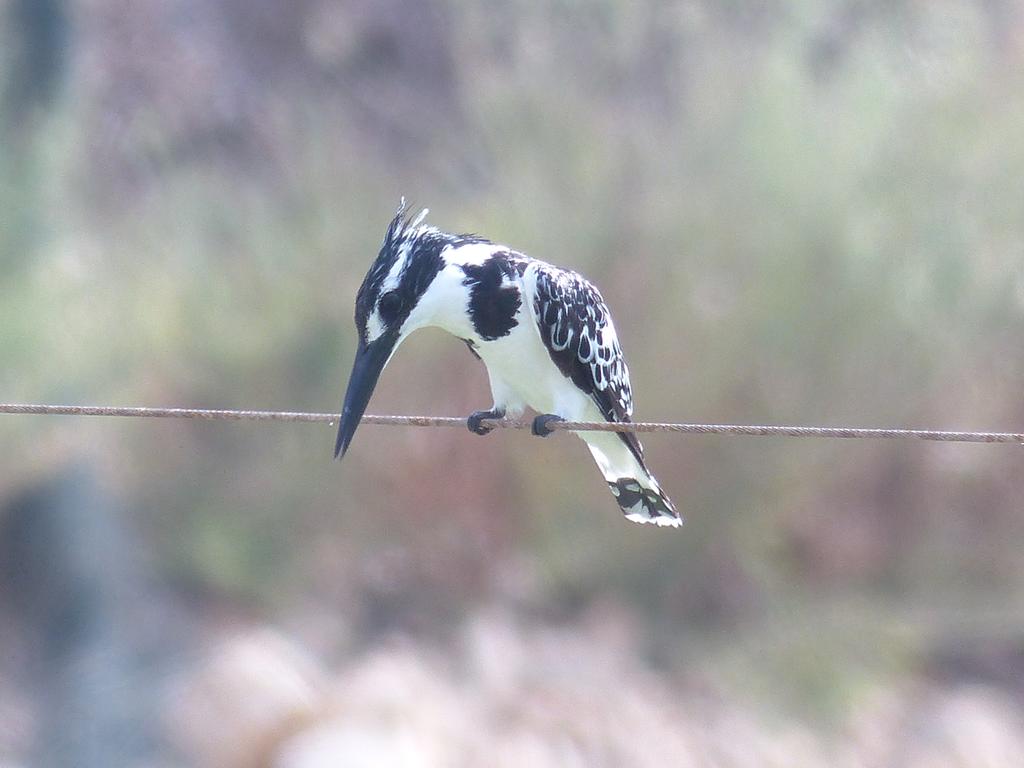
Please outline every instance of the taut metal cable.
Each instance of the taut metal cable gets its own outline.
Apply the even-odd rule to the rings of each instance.
[[[1015,443],[1024,445],[1024,433],[875,428],[703,424],[640,422],[624,423],[564,421],[547,423],[552,430],[632,432],[668,432],[704,435],[710,434],[755,437],[806,437],[852,439],[911,439],[946,442],[996,443]],[[221,410],[174,408],[90,406],[28,404],[0,404],[0,413],[31,415],[100,416],[266,421],[336,423],[339,414],[325,413],[251,410]],[[364,415],[361,423],[390,426],[445,427],[465,428],[467,419],[456,417]],[[486,424],[501,428],[530,429],[530,420],[483,420]]]

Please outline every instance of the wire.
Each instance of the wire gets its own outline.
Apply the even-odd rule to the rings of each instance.
[[[800,437],[858,439],[912,439],[947,442],[993,443],[1015,443],[1024,445],[1024,433],[875,428],[740,425],[639,422],[625,423],[564,421],[547,423],[552,430],[632,432],[669,432],[703,435],[711,434],[756,437]],[[336,423],[339,414],[280,411],[91,406],[24,404],[0,404],[0,413],[31,415],[100,416],[198,419],[203,420],[234,420]],[[444,427],[466,428],[466,419],[457,417],[364,415],[361,423],[389,426]],[[484,420],[485,424],[501,428],[528,429],[533,425],[530,420]]]

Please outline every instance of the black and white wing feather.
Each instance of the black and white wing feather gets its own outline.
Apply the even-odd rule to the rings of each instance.
[[[577,387],[592,398],[607,421],[616,422],[631,422],[633,403],[628,371],[608,309],[598,289],[579,274],[535,261],[537,268],[533,310],[542,339],[553,362]],[[643,467],[644,466],[642,444],[633,432],[617,433]]]

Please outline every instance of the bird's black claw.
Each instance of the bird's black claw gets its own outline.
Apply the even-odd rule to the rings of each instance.
[[[472,432],[478,435],[485,435],[493,431],[494,427],[482,424],[483,419],[500,419],[505,417],[505,409],[490,410],[476,411],[467,417],[467,428]]]
[[[565,419],[555,414],[543,414],[535,417],[532,423],[531,431],[533,435],[541,437],[547,437],[553,433],[553,430],[546,425],[552,422],[558,422],[565,421]]]

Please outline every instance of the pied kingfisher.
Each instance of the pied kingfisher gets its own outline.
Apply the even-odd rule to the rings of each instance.
[[[549,423],[556,420],[630,422],[633,408],[628,372],[608,309],[598,290],[579,274],[553,266],[472,234],[449,234],[424,224],[426,208],[414,217],[408,216],[404,199],[389,226],[380,251],[357,293],[355,311],[358,345],[341,415],[334,457],[346,453],[381,372],[401,342],[417,328],[436,326],[462,339],[487,368],[494,401],[492,408],[472,413],[467,420],[469,430],[482,436],[492,430],[482,420],[518,416],[527,405],[539,413],[532,423],[534,435],[549,436]],[[641,445],[634,432],[576,432],[585,441],[626,518],[632,521],[679,527],[682,519],[645,464]]]

